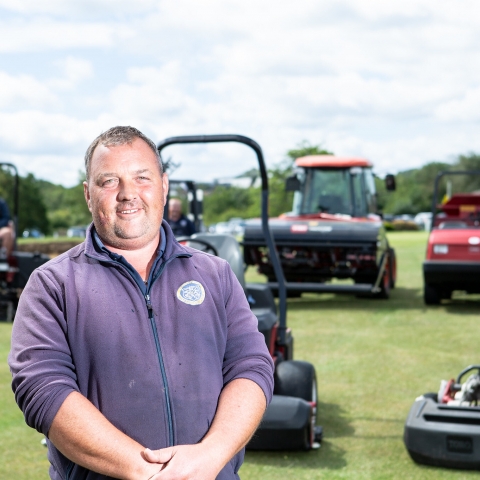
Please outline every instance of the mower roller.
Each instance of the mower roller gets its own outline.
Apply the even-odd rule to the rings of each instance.
[[[254,284],[246,283],[244,273],[245,269],[243,257],[239,244],[233,236],[222,234],[199,233],[187,238],[182,238],[178,241],[186,242],[191,246],[217,255],[228,261],[244,290],[253,313],[257,317],[259,330],[264,336],[275,365],[273,398],[259,427],[246,448],[254,450],[308,450],[319,447],[322,436],[322,428],[316,425],[317,413],[317,383],[315,370],[312,364],[302,361],[293,360],[293,338],[291,330],[287,327],[286,316],[287,309],[285,281],[282,268],[268,222],[268,178],[262,151],[259,145],[250,138],[238,135],[207,135],[203,136],[185,136],[168,138],[159,143],[158,150],[160,154],[165,147],[175,144],[214,143],[236,142],[247,145],[255,151],[262,181],[261,206],[261,226],[276,277],[279,301],[278,311],[272,292],[267,284]]]

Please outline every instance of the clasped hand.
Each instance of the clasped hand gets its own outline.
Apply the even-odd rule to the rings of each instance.
[[[148,448],[144,450],[143,455],[148,462],[161,465],[160,471],[149,478],[149,480],[214,480],[223,466],[218,464],[218,458],[216,458],[215,452],[210,452],[201,444],[193,445],[181,445],[157,450],[153,451]]]

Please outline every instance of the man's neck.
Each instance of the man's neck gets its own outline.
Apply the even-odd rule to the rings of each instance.
[[[106,248],[113,252],[123,256],[133,267],[137,271],[144,281],[146,281],[157,255],[160,239],[160,231],[158,236],[151,242],[141,248],[131,249],[122,249],[113,247],[105,244]]]

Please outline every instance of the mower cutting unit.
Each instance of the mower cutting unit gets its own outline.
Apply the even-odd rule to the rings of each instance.
[[[16,168],[13,164],[0,162],[0,169],[5,167],[12,172],[13,182],[13,211],[12,226],[15,236],[14,246],[12,252],[6,252],[2,247],[0,250],[0,305],[6,309],[5,320],[9,322],[13,321],[20,294],[33,270],[44,263],[49,260],[48,256],[37,253],[22,252],[16,251],[16,240],[18,236],[18,207],[19,181],[18,172]]]
[[[477,403],[480,398],[480,365],[472,365],[461,371],[456,380],[442,381],[439,393],[428,393],[418,397],[411,408],[406,421],[404,432],[404,443],[411,457],[415,462],[428,465],[462,469],[480,469],[480,408]],[[466,374],[475,370],[477,374],[471,374],[463,384],[461,383]]]
[[[447,171],[439,173],[436,177],[432,209],[432,228],[429,236],[426,259],[423,265],[424,287],[424,300],[427,305],[439,304],[442,299],[450,299],[454,290],[460,290],[469,293],[480,293],[480,192],[468,193],[458,193],[451,196],[445,203],[438,205],[440,180],[445,176],[467,176],[480,175],[480,171]]]
[[[256,153],[262,180],[262,213],[261,226],[268,250],[272,259],[272,267],[277,279],[279,295],[279,311],[277,316],[277,308],[271,292],[267,284],[245,284],[243,257],[238,243],[232,235],[201,233],[178,240],[196,248],[208,251],[227,260],[244,289],[252,311],[257,317],[259,330],[264,336],[275,365],[274,390],[273,398],[258,429],[246,448],[261,450],[307,450],[318,447],[322,436],[322,429],[316,425],[317,409],[317,385],[315,369],[310,363],[293,360],[293,338],[291,330],[286,326],[286,292],[283,274],[269,227],[267,210],[268,200],[268,178],[261,148],[256,142],[247,137],[236,135],[209,135],[199,136],[171,137],[159,143],[158,148],[160,154],[166,146],[175,144],[234,142],[242,143],[252,148]]]
[[[294,174],[286,180],[286,191],[295,191],[292,211],[270,220],[270,227],[273,233],[286,280],[289,295],[298,295],[302,292],[326,292],[370,295],[387,298],[396,281],[396,262],[394,250],[389,246],[382,220],[377,211],[375,186],[371,162],[360,158],[348,158],[325,155],[315,155],[296,159]],[[270,253],[266,248],[266,243],[260,221],[247,221],[244,238],[244,257],[247,265],[256,265],[261,273],[267,276],[269,284],[274,291],[278,289]],[[394,176],[388,175],[386,179],[387,190],[395,189]],[[332,279],[351,279],[352,283],[330,283]]]

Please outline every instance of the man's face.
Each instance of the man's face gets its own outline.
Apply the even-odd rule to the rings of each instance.
[[[84,192],[88,207],[92,214],[96,230],[106,246],[124,250],[136,250],[158,240],[168,188],[168,178],[166,174],[161,174],[157,158],[148,145],[142,140],[137,138],[130,144],[106,147],[102,145],[97,146],[91,159],[89,181],[84,183]]]
[[[170,200],[169,205],[169,218],[174,221],[178,221],[180,219],[182,212],[182,206],[180,201],[176,200]]]

